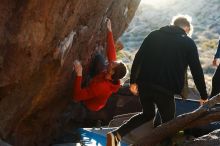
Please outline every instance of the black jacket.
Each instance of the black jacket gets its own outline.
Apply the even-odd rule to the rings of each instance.
[[[203,99],[207,99],[207,94],[206,89],[203,72],[199,59],[197,48],[193,40],[187,36],[184,30],[179,27],[175,26],[165,26],[158,30],[151,32],[145,39],[137,53],[133,62],[131,73],[130,83],[136,83],[139,85],[145,86],[152,85],[156,85],[166,89],[171,92],[175,94],[180,94],[184,84],[184,75],[186,71],[188,66],[189,66],[196,86],[200,93],[200,95]]]

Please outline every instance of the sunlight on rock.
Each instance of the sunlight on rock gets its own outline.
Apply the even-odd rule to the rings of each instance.
[[[218,139],[220,138],[214,135],[210,137],[213,139]]]
[[[127,17],[128,9],[128,7],[126,7],[126,9],[124,11],[124,16]]]
[[[61,62],[61,66],[63,66],[65,59],[67,56],[71,48],[74,36],[76,35],[76,32],[72,31],[67,37],[65,37],[63,41],[61,41],[58,47],[59,48],[55,48],[58,50],[55,50],[54,58],[58,58],[60,55],[61,59],[60,57]]]

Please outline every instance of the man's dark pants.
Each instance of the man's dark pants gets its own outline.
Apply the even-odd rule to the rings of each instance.
[[[143,112],[134,116],[127,122],[120,127],[117,131],[121,136],[122,137],[124,136],[136,128],[149,121],[153,119],[154,119],[155,115],[155,103],[157,107],[161,117],[161,119],[163,123],[173,119],[175,116],[175,106],[174,95],[163,91],[163,90],[152,88],[153,87],[147,88],[149,87],[142,85],[144,86],[139,85],[139,92],[141,104],[142,104]]]

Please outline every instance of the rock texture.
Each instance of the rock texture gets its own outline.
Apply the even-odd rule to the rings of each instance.
[[[136,10],[140,0],[76,0],[72,1],[66,0],[21,0],[1,0],[0,11],[0,92],[0,138],[15,146],[49,145],[53,138],[57,136],[64,127],[65,123],[71,118],[68,117],[72,114],[77,115],[77,111],[71,111],[74,106],[76,110],[79,105],[71,101],[73,76],[72,71],[72,62],[76,59],[80,59],[85,67],[89,64],[89,60],[92,56],[95,50],[105,48],[106,29],[105,28],[105,18],[109,16],[112,21],[113,30],[115,39],[122,35],[123,31],[126,29]]]
[[[216,130],[207,135],[205,135],[201,137],[197,138],[194,140],[185,144],[184,146],[218,146],[220,143],[220,138],[219,140],[220,134],[220,130]]]
[[[0,145],[3,146],[12,146],[6,143],[0,139]]]

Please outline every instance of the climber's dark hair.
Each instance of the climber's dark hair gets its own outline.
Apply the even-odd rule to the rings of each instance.
[[[114,72],[115,73],[111,76],[113,81],[116,82],[120,79],[121,79],[126,75],[127,71],[127,69],[124,63],[120,62],[117,66],[113,68]]]

